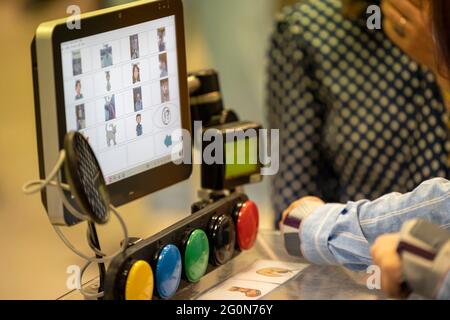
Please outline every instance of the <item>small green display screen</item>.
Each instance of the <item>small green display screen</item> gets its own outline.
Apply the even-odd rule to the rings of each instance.
[[[250,175],[259,172],[258,157],[258,137],[245,137],[247,138],[231,141],[225,143],[225,179],[231,179]]]

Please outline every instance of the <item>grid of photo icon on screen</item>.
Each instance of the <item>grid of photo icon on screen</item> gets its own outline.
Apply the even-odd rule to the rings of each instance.
[[[67,130],[76,130],[82,132],[88,139],[98,158],[107,183],[112,183],[149,168],[149,162],[169,156],[173,143],[172,131],[181,127],[175,27],[174,16],[62,44],[62,52]]]

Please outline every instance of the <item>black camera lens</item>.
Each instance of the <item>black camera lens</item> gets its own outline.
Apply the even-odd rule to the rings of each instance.
[[[218,74],[215,70],[211,69],[207,70],[204,70],[197,72],[190,73],[189,76],[191,76],[195,77],[200,81],[200,85],[196,90],[193,95],[194,96],[200,96],[214,92],[220,92],[220,85],[219,81]]]
[[[214,70],[206,70],[204,71],[196,72],[189,74],[189,77],[195,77],[200,85],[192,92],[190,96],[191,112],[193,121],[202,121],[204,126],[214,125],[210,122],[216,115],[221,115],[224,108],[220,88],[219,80],[217,72]]]

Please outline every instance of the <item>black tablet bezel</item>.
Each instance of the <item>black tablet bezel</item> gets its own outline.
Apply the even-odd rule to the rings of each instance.
[[[191,132],[188,88],[187,83],[186,53],[184,28],[183,9],[181,0],[164,0],[152,2],[82,19],[80,29],[69,30],[65,24],[58,25],[54,30],[52,38],[56,100],[58,112],[58,128],[60,148],[63,149],[64,137],[67,131],[65,109],[61,51],[61,43],[86,37],[174,15],[175,17],[178,64],[181,119],[182,128]],[[178,165],[171,162],[161,166],[144,172],[115,183],[108,185],[111,203],[116,206],[122,205],[144,196],[175,184],[189,178],[192,172],[192,165],[184,163]]]

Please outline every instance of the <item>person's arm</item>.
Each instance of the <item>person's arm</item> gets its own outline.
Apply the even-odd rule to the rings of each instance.
[[[380,267],[382,289],[390,296],[396,298],[406,297],[411,292],[430,298],[439,299],[450,299],[450,232],[426,221],[414,219],[405,223],[399,234],[388,234],[378,237],[371,249],[374,264]]]
[[[450,232],[442,229],[438,226],[423,220],[414,220],[406,222],[400,231],[400,238],[397,250],[402,262],[402,267],[403,279],[412,291],[429,298],[450,299],[449,283],[450,279]]]
[[[384,24],[384,31],[392,41],[415,61],[421,65],[426,67],[434,74],[442,94],[443,100],[447,110],[450,110],[450,80],[445,78],[442,74],[444,70],[436,57],[436,52],[429,49],[435,46],[432,33],[431,24],[428,20],[428,15],[422,13],[429,10],[428,3],[417,1],[408,1],[386,0],[382,2],[383,15],[385,19]],[[404,25],[399,24],[402,19],[408,22]],[[399,28],[403,30],[403,34],[399,33]]]
[[[267,97],[267,109],[269,128],[274,129],[279,129],[280,137],[280,171],[272,180],[274,210],[279,214],[293,201],[300,196],[312,195],[322,197],[326,197],[325,193],[336,194],[333,192],[324,192],[322,186],[333,186],[330,176],[323,167],[329,167],[321,153],[320,143],[323,129],[326,104],[322,102],[319,92],[320,84],[315,78],[314,51],[307,43],[304,38],[304,26],[297,25],[288,17],[284,16],[279,19],[271,39],[269,54]],[[323,178],[326,174],[329,178],[327,182]]]
[[[440,178],[436,178],[423,183],[413,191],[405,194],[393,193],[384,196],[374,201],[365,200],[343,204],[326,204],[307,210],[300,207],[285,214],[286,218],[283,223],[283,231],[286,239],[292,237],[292,233],[297,232],[300,245],[299,253],[313,263],[320,264],[342,265],[354,269],[363,269],[372,263],[370,248],[378,236],[388,233],[397,233],[405,221],[418,218],[426,220],[445,228],[450,228],[450,181]]]

